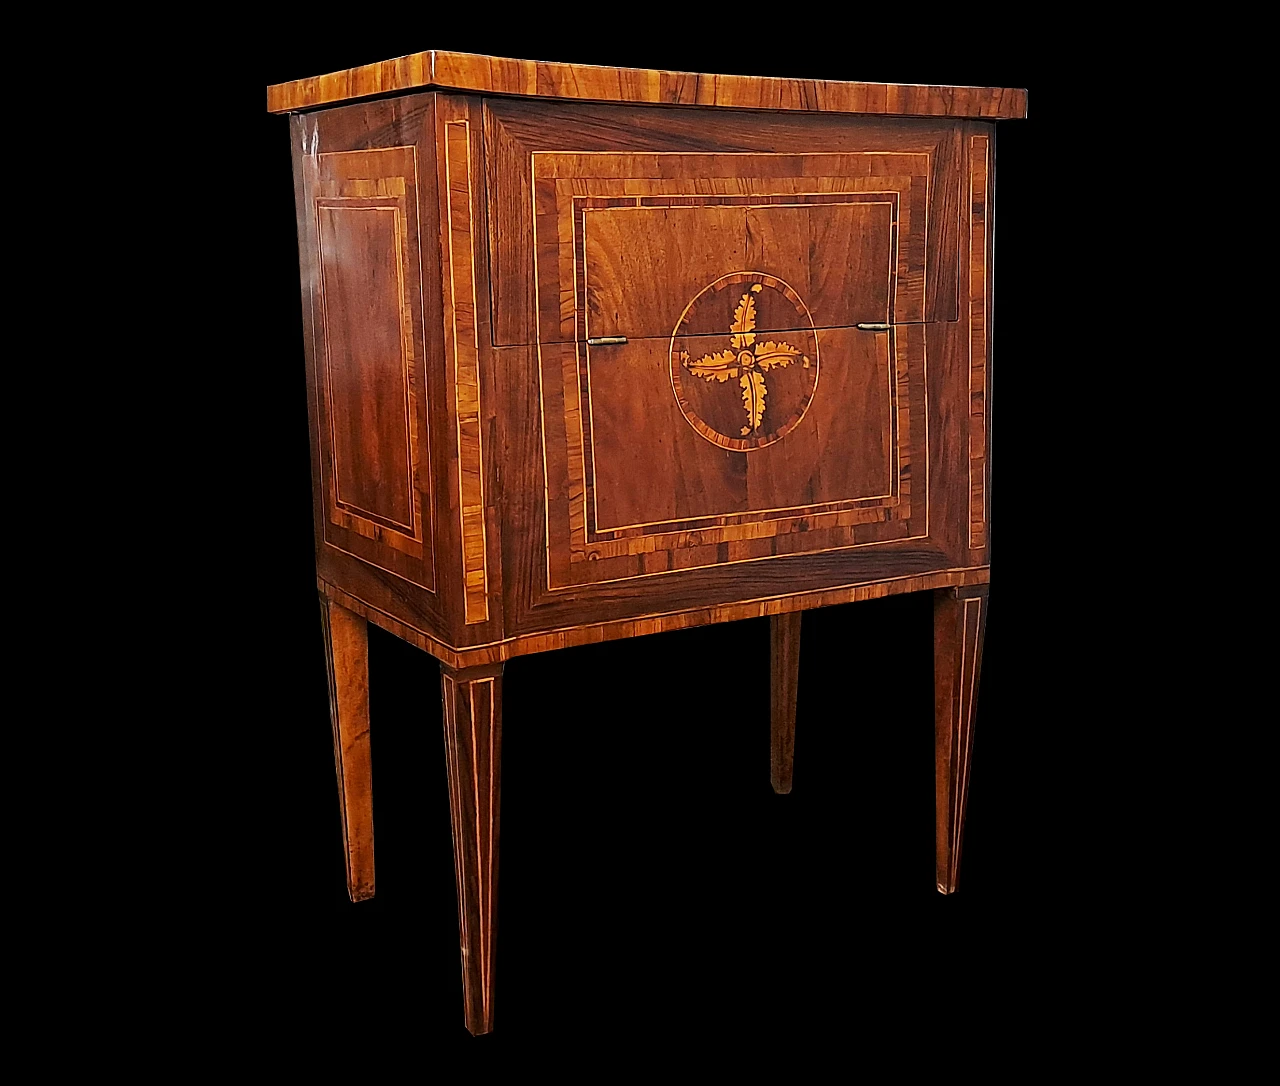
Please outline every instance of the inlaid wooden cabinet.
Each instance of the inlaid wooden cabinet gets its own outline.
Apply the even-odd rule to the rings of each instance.
[[[492,1028],[502,665],[511,656],[764,614],[773,622],[773,787],[790,791],[801,610],[902,592],[934,591],[938,890],[955,890],[990,568],[988,503],[994,120],[1025,116],[1025,91],[708,76],[549,64],[434,52],[268,89],[269,109],[291,113],[311,429],[317,569],[330,666],[330,692],[352,900],[374,894],[366,622],[377,624],[440,659],[460,912],[467,1025],[475,1033]]]

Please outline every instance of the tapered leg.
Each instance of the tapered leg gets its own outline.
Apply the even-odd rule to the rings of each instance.
[[[493,1030],[493,996],[499,806],[502,665],[454,671],[442,665],[442,696],[458,901],[466,1029],[476,1036]]]
[[[936,874],[938,890],[944,894],[953,893],[957,887],[971,758],[971,747],[987,609],[987,586],[939,590],[934,595],[935,769],[936,773]]]
[[[770,616],[771,658],[771,780],[774,791],[779,794],[789,793],[792,787],[802,611]]]
[[[367,623],[364,619],[334,603],[322,595],[321,606],[329,684],[329,699],[343,832],[349,896],[354,903],[371,898],[375,893],[368,683]]]

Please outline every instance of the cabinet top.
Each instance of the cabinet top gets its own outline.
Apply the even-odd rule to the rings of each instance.
[[[414,90],[443,89],[472,93],[611,102],[790,111],[991,119],[1023,119],[1027,113],[1027,91],[1016,89],[872,83],[735,75],[715,75],[498,58],[490,56],[433,50],[267,87],[267,109],[274,113],[306,110],[369,97],[406,93]]]

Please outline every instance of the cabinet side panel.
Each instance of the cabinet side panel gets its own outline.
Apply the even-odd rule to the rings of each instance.
[[[349,513],[412,534],[416,530],[413,494],[410,379],[411,350],[406,350],[408,320],[404,304],[403,221],[395,205],[322,205],[317,209],[325,349],[324,365],[328,395],[326,411],[333,461],[335,503]]]
[[[316,356],[319,398],[321,467],[325,507],[324,542],[433,592],[437,586],[432,532],[429,428],[417,405],[428,397],[425,391],[421,261],[418,218],[419,158],[417,145],[411,142],[365,149],[319,150],[313,157],[314,182],[307,197],[314,206],[313,259],[317,267],[318,312]],[[323,140],[327,118],[319,120]]]
[[[437,485],[442,470],[444,377],[438,299],[428,286],[438,281],[435,145],[430,129],[433,95],[426,94],[299,115],[291,120],[304,302],[318,576],[323,580],[432,634],[449,637],[451,611],[460,604],[443,572],[460,546]]]

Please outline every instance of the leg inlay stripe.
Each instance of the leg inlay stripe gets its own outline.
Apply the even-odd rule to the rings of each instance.
[[[981,597],[963,600],[962,623],[962,645],[959,663],[959,691],[955,700],[956,716],[953,735],[951,768],[953,805],[951,826],[950,875],[953,882],[959,867],[963,828],[966,810],[973,732],[973,709],[978,676],[977,672],[981,626]]]

